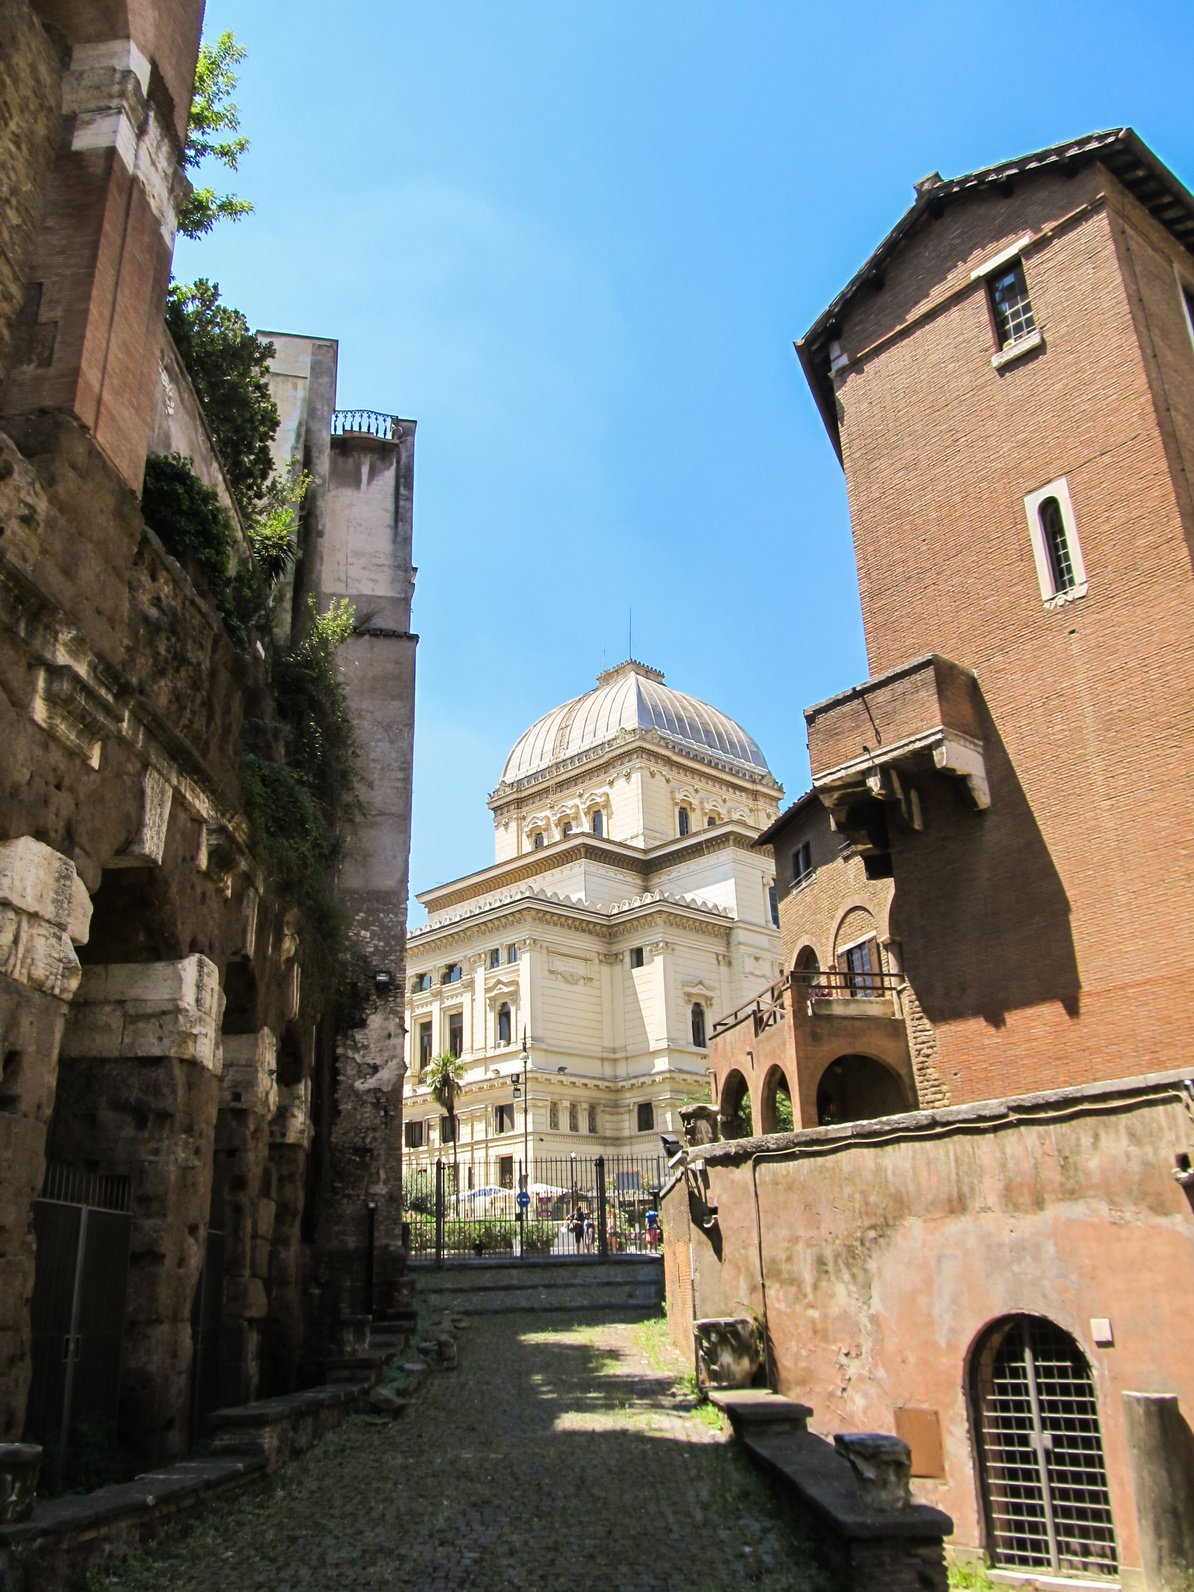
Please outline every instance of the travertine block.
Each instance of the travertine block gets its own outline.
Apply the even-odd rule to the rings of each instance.
[[[278,1105],[278,1089],[276,1073],[277,1039],[271,1030],[264,1028],[252,1035],[225,1035],[222,1040],[223,1064],[221,1091],[221,1105],[228,1108],[255,1110],[272,1117]]]
[[[85,943],[90,929],[91,900],[70,859],[28,835],[0,845],[0,972],[28,986],[68,1000],[78,988],[81,970],[73,943]]]
[[[85,969],[60,1051],[64,1057],[128,1058],[166,1056],[193,1061],[216,1073],[219,1067],[219,1018],[222,1004],[215,965],[198,954],[174,962],[98,965]]]

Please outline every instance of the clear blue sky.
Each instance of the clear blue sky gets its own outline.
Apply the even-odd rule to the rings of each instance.
[[[417,420],[415,522],[419,645],[412,892],[492,861],[492,826],[484,802],[515,739],[538,715],[593,686],[598,670],[625,657],[631,608],[635,653],[679,687],[731,713],[756,737],[791,799],[808,783],[802,707],[866,676],[843,480],[791,347],[913,199],[912,181],[934,168],[950,176],[1094,129],[1129,124],[1194,187],[1194,30],[1188,4],[1043,4],[1015,10],[927,3],[812,6],[768,0],[359,0],[210,0],[207,36],[230,26],[249,50],[237,98],[252,145],[232,186],[257,204],[256,215],[177,250],[176,274],[212,276],[254,325],[339,339],[341,405],[396,412]]]

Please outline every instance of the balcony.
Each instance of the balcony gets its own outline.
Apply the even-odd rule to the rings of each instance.
[[[934,653],[805,710],[814,788],[830,810],[836,828],[848,837],[866,863],[870,877],[889,875],[888,821],[893,805],[912,829],[921,828],[920,800],[913,781],[919,776],[938,773],[957,780],[973,810],[983,811],[991,804],[982,737],[981,695],[974,673]]]
[[[715,1022],[711,1030],[713,1037],[748,1022],[755,1037],[791,1016],[805,1016],[814,1021],[843,1017],[851,1020],[869,1018],[903,1018],[899,995],[903,981],[891,974],[882,972],[854,973],[835,968],[826,970],[796,971],[784,976],[758,995]]]
[[[331,423],[331,434],[338,437],[368,437],[385,441],[401,441],[403,436],[401,418],[384,412],[357,409],[353,410],[337,410],[333,412]]]

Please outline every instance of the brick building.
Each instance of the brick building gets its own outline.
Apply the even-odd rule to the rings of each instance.
[[[798,1107],[795,1135],[704,1148],[700,1201],[688,1170],[665,1199],[665,1214],[693,1248],[668,1282],[679,1318],[761,1311],[772,1385],[810,1401],[828,1424],[896,1429],[909,1437],[922,1490],[956,1517],[957,1543],[1012,1571],[1120,1577],[1123,1586],[1164,1586],[1194,1565],[1188,1419],[1194,1246],[1187,1172],[1194,1131],[1184,1074],[1194,1012],[1175,973],[1194,857],[1178,794],[1194,763],[1194,497],[1194,198],[1129,129],[1102,133],[947,181],[935,174],[916,184],[916,201],[796,347],[847,481],[871,678],[806,711],[814,792],[771,826],[788,977],[718,1025],[710,1050],[725,1122],[742,1130],[741,1096],[750,1091],[756,1126],[768,1130],[766,1075],[781,1073]],[[718,1210],[716,1252],[697,1214]]]

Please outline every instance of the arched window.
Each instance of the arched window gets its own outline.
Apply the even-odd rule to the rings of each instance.
[[[699,1048],[707,1047],[705,1010],[702,1003],[694,1002],[691,1009],[691,1021],[692,1043]]]
[[[1095,1387],[1090,1367],[1078,1343],[1053,1322],[1041,1317],[1020,1315],[1002,1318],[986,1329],[971,1358],[971,1390],[989,1547],[994,1565],[1011,1570],[1085,1576],[1115,1576],[1118,1562]]]
[[[678,810],[678,833],[680,837],[687,836],[690,832],[690,814],[687,807],[681,806]]]
[[[1075,579],[1072,558],[1061,506],[1057,497],[1049,496],[1038,505],[1038,513],[1043,541],[1049,564],[1054,593],[1061,593],[1074,589]]]
[[[591,822],[592,832],[595,836],[602,837],[604,834],[604,816],[601,810],[597,810],[593,812]]]
[[[511,1011],[508,1003],[504,1002],[499,1006],[497,1013],[497,1045],[509,1045],[511,1041]]]

